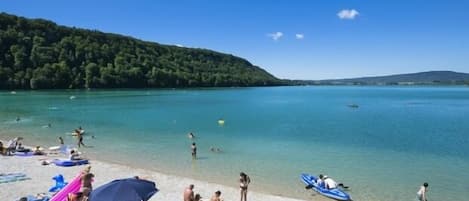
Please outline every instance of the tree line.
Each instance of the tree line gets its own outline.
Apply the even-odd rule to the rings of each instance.
[[[91,30],[61,26],[49,21],[41,19],[29,19],[4,13],[0,13],[0,89],[65,89],[88,88],[124,88],[163,87],[212,87],[281,85],[284,81],[278,79],[264,70],[250,63],[242,58],[205,49],[188,48],[166,45],[139,40],[131,37]]]

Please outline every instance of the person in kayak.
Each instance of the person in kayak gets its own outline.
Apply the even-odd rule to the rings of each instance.
[[[327,189],[332,189],[337,188],[338,184],[332,179],[330,178],[326,175],[324,176],[323,177],[323,178],[326,190]]]
[[[426,194],[428,186],[428,183],[425,182],[420,188],[418,192],[417,193],[417,197],[419,201],[427,201],[427,196]]]
[[[320,174],[316,181],[317,185],[322,188],[325,188],[324,183],[324,179],[323,181],[324,177],[322,174]]]

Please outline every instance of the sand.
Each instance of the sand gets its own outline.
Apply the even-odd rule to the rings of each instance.
[[[94,189],[115,179],[126,178],[132,177],[137,175],[142,178],[156,182],[157,189],[161,190],[150,199],[152,201],[175,201],[182,200],[182,194],[184,189],[190,184],[195,184],[194,192],[198,193],[202,196],[204,201],[208,201],[215,191],[220,190],[225,201],[236,201],[240,199],[239,193],[239,189],[199,180],[177,176],[164,174],[139,168],[91,160],[91,171],[95,176]],[[16,200],[23,196],[44,193],[55,184],[52,177],[58,174],[63,174],[67,182],[70,180],[86,167],[85,166],[65,167],[54,166],[53,164],[45,166],[41,165],[41,160],[45,159],[50,160],[54,158],[64,158],[65,156],[52,155],[50,156],[33,156],[29,157],[9,156],[0,156],[0,173],[6,173],[21,172],[27,174],[30,180],[12,182],[0,184],[0,195],[1,201],[11,201]],[[248,198],[249,201],[299,201],[301,200],[249,191]],[[312,196],[311,200],[328,200],[318,196]]]

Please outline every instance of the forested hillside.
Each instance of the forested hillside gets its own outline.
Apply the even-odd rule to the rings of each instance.
[[[241,58],[204,49],[185,48],[144,41],[125,36],[90,30],[60,26],[50,21],[39,19],[28,19],[12,15],[0,13],[0,89],[54,89],[83,88],[129,88],[152,87],[185,87],[252,86],[279,85],[281,81],[262,69]]]

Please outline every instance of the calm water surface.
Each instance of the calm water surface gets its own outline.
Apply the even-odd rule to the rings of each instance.
[[[0,90],[0,139],[18,135],[25,136],[27,144],[55,145],[57,136],[66,136],[66,143],[75,144],[74,139],[65,134],[82,125],[89,135],[85,139],[85,143],[94,147],[81,149],[86,154],[97,159],[137,166],[154,170],[235,186],[240,170],[248,173],[253,181],[251,189],[310,200],[314,199],[299,180],[299,174],[304,172],[323,173],[351,187],[350,193],[356,201],[393,201],[415,200],[416,191],[423,182],[430,182],[429,201],[466,201],[469,195],[469,88],[461,87],[274,87],[266,88],[197,89],[189,90],[43,91],[19,91],[15,94]],[[191,140],[186,137],[188,132],[195,132],[199,161],[191,161],[190,150]],[[208,150],[211,146],[220,147],[224,153],[212,153]],[[216,122],[221,117],[226,121],[222,127]],[[360,108],[350,108],[348,104],[357,104]],[[42,128],[49,123],[53,124],[51,128]],[[14,121],[17,116],[22,117],[20,122]]]

